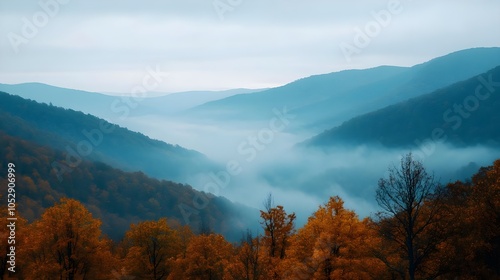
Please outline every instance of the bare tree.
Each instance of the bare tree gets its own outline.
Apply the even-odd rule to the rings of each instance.
[[[439,198],[441,194],[441,188],[435,180],[433,175],[429,175],[421,162],[413,159],[411,153],[402,156],[400,167],[389,168],[389,178],[381,178],[378,183],[378,188],[376,194],[376,200],[383,211],[379,213],[382,236],[387,239],[397,244],[407,263],[406,271],[402,271],[399,265],[392,265],[386,260],[382,260],[391,268],[409,276],[410,280],[414,280],[416,272],[420,269],[422,264],[435,249],[438,239],[437,233],[433,236],[431,228],[439,218]]]

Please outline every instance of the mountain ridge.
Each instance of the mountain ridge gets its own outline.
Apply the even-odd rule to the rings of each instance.
[[[292,125],[292,129],[298,130],[305,129],[309,131],[318,132],[330,128],[358,115],[382,108],[388,105],[433,91],[464,79],[484,72],[500,64],[500,47],[476,48],[458,51],[409,67],[383,66],[367,69],[354,69],[312,76],[297,80],[284,86],[242,96],[235,95],[227,98],[206,103],[188,110],[184,114],[185,118],[198,119],[211,119],[215,121],[236,120],[265,120],[272,116],[272,109],[286,106],[293,114],[297,115],[297,119]],[[446,72],[447,76],[443,79],[438,79],[434,72],[442,73]]]
[[[134,132],[110,123],[94,116],[69,109],[65,109],[24,99],[20,97],[0,92],[0,113],[3,119],[0,128],[10,135],[19,137],[60,150],[69,152],[73,154],[73,159],[89,158],[107,163],[127,171],[135,171],[140,170],[153,177],[183,182],[194,174],[207,171],[217,166],[201,153],[157,140],[152,139],[140,133]],[[71,165],[68,161],[65,165]]]
[[[115,122],[121,121],[125,115],[127,117],[154,113],[169,115],[210,101],[238,94],[245,94],[259,91],[264,89],[234,89],[219,91],[195,91],[175,92],[159,96],[147,97],[135,97],[127,95],[113,95],[90,91],[60,87],[37,82],[28,82],[30,83],[10,84],[0,84],[0,90],[15,95],[42,103],[49,104],[86,113]]]
[[[497,129],[494,124],[500,122],[500,116],[497,112],[500,107],[500,98],[495,93],[500,84],[500,66],[498,66],[487,72],[448,86],[425,95],[419,96],[351,119],[304,142],[308,146],[328,146],[336,142],[343,145],[374,144],[380,144],[387,147],[410,147],[423,140],[423,136],[432,138],[443,138],[432,136],[446,133],[447,142],[458,146],[475,145],[479,144],[496,146],[500,145],[500,134],[496,133]]]

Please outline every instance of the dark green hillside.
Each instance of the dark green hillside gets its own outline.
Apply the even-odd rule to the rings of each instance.
[[[426,139],[443,140],[456,146],[487,145],[496,146],[500,145],[500,66],[485,73],[452,85],[432,93],[390,106],[380,110],[351,119],[340,126],[327,131],[307,141],[310,146],[328,146],[340,144],[353,144],[374,143],[389,147],[404,147],[417,145]]]
[[[91,114],[103,118],[110,119],[114,117],[122,115],[115,113],[111,110],[111,105],[117,97],[106,95],[99,93],[67,89],[48,85],[40,83],[24,83],[22,84],[9,85],[7,84],[0,84],[0,91],[19,96],[25,99],[28,99],[36,101],[40,103],[52,104],[56,106]]]
[[[19,97],[0,92],[0,116],[2,120],[0,128],[7,134],[25,139],[63,151],[68,152],[71,156],[70,160],[60,163],[69,166],[83,159],[98,160],[128,171],[142,171],[150,176],[182,182],[194,175],[209,170],[210,166],[213,166],[205,156],[197,152],[174,145],[151,139],[146,136],[109,123],[96,117],[71,110],[60,108],[23,99]]]
[[[342,71],[303,78],[283,86],[256,93],[241,95],[235,95],[224,99],[213,101],[191,109],[185,112],[185,117],[206,120],[214,120],[218,122],[249,120],[268,120],[272,115],[273,108],[282,108],[286,106],[291,114],[297,116],[291,125],[291,129],[307,129],[315,132],[336,126],[349,119],[408,99],[432,92],[439,89],[480,74],[500,65],[500,48],[475,48],[456,52],[410,67],[383,66],[370,69]]]

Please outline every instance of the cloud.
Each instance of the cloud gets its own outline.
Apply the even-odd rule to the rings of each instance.
[[[345,60],[339,48],[340,42],[349,42],[355,35],[355,28],[362,28],[373,19],[372,13],[385,9],[389,1],[367,1],[363,3],[325,0],[312,3],[301,1],[242,1],[226,13],[221,21],[211,1],[148,1],[139,3],[128,1],[71,1],[61,6],[59,12],[26,44],[19,45],[19,54],[14,54],[7,35],[12,32],[20,33],[23,26],[22,17],[30,19],[41,10],[38,2],[2,2],[0,12],[2,18],[0,28],[0,82],[14,83],[35,81],[94,91],[123,91],[128,76],[121,76],[123,72],[135,72],[138,77],[146,66],[160,64],[166,66],[174,79],[162,85],[161,91],[209,90],[239,87],[257,88],[281,85],[302,77],[350,68],[366,68],[382,64],[411,65],[457,50],[471,47],[500,45],[500,38],[492,34],[491,27],[500,25],[500,19],[495,12],[500,6],[498,1],[487,0],[472,2],[443,1],[436,3],[400,0],[404,12],[394,16],[392,20],[368,46],[349,63]],[[97,76],[102,78],[90,84]]]

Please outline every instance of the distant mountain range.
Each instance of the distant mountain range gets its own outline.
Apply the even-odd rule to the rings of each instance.
[[[82,112],[96,116],[116,123],[122,118],[132,116],[157,114],[160,115],[170,115],[200,105],[204,103],[238,94],[244,94],[258,92],[264,89],[236,89],[221,91],[195,91],[172,93],[159,96],[142,98],[138,97],[114,96],[95,92],[91,92],[64,88],[38,83],[23,83],[21,84],[0,84],[0,91],[16,95],[42,103],[51,104],[55,106]]]
[[[213,120],[217,122],[247,120],[266,120],[272,117],[272,109],[287,107],[290,113],[297,116],[291,125],[290,129],[305,129],[316,132],[333,127],[353,117],[414,97],[425,94],[460,81],[485,72],[500,65],[500,48],[476,48],[456,52],[412,67],[405,67],[383,66],[375,68],[362,70],[349,70],[327,74],[313,76],[301,79],[283,86],[255,93],[231,96],[223,99],[209,102],[185,111],[185,116],[194,119]]]
[[[148,115],[186,119],[195,122],[211,122],[215,124],[244,121],[265,121],[273,117],[273,108],[285,108],[296,117],[287,129],[294,130],[305,130],[309,133],[317,133],[338,125],[354,117],[424,94],[428,93],[485,72],[500,65],[500,47],[492,48],[476,48],[459,51],[410,67],[383,66],[361,70],[349,70],[307,77],[276,88],[251,90],[247,89],[237,89],[225,91],[203,91],[175,93],[163,96],[147,98],[139,101],[132,98],[112,96],[102,94],[55,87],[37,83],[10,85],[0,84],[0,90],[26,98],[91,114],[115,123],[127,125],[123,118]]]
[[[215,168],[215,164],[202,154],[198,152],[152,139],[139,133],[133,132],[88,114],[39,103],[19,97],[0,92],[0,129],[7,134],[24,139],[68,153],[68,160],[62,163],[62,167],[74,165],[84,159],[97,160],[127,171],[142,171],[150,176],[179,182],[183,182],[199,173],[207,172]]]
[[[427,141],[444,142],[458,146],[486,145],[500,147],[500,66],[487,72],[427,94],[354,118],[307,141],[308,146],[321,146],[371,144],[381,145],[387,147],[410,147],[418,146]]]

